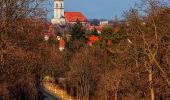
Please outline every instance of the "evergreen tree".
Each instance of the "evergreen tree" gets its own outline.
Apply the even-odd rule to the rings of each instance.
[[[83,41],[85,44],[87,41],[87,40],[85,36],[85,31],[86,31],[82,24],[81,24],[79,20],[77,20],[77,23],[73,26],[71,32],[73,42],[75,40]]]
[[[99,36],[99,35],[96,28],[91,31],[91,35],[98,36]]]
[[[86,42],[87,44],[86,32],[85,28],[83,26],[80,22],[81,21],[77,20],[77,23],[72,26],[70,31],[71,33],[71,37],[72,37],[69,42],[66,43],[66,47],[72,52],[74,52],[78,50],[82,47],[85,46]]]

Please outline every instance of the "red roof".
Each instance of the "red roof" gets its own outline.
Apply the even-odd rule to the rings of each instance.
[[[80,12],[65,12],[64,14],[66,22],[76,22],[78,20],[81,22],[87,22],[87,18]]]
[[[59,47],[64,47],[65,45],[65,41],[62,39],[60,39],[59,42]]]
[[[113,44],[112,40],[108,40],[107,43],[107,45],[112,45]]]
[[[99,39],[99,37],[97,36],[93,36],[93,35],[88,38],[88,39],[93,42],[100,40]]]
[[[114,32],[116,33],[120,32],[120,28],[119,27],[115,27],[117,28],[114,28]]]
[[[87,44],[90,46],[92,46],[93,43],[97,41],[99,41],[99,37],[97,36],[92,36],[88,37],[88,39],[89,40]]]

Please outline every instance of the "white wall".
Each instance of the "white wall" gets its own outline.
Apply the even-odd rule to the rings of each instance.
[[[64,4],[64,0],[62,1],[54,1],[54,18],[51,20],[53,24],[61,24],[65,23],[65,19],[63,18],[60,18],[63,16],[64,18]]]
[[[54,18],[61,18],[59,17],[64,16],[64,1],[54,1]],[[57,6],[58,4],[58,8]],[[61,6],[62,6],[62,7],[61,8]]]

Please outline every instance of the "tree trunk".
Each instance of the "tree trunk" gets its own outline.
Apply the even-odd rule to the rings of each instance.
[[[149,82],[150,88],[151,100],[155,100],[155,97],[153,85],[153,81],[152,78],[153,80],[152,73],[152,68],[150,68],[149,71]]]
[[[117,95],[117,90],[115,94],[115,99],[113,100],[118,100]]]

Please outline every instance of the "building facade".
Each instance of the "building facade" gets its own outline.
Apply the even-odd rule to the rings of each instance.
[[[52,24],[62,25],[69,24],[73,24],[77,22],[78,21],[79,21],[83,24],[87,23],[87,18],[82,14],[84,13],[78,12],[65,12],[64,9],[64,0],[54,0],[54,16],[52,20],[51,19]]]

